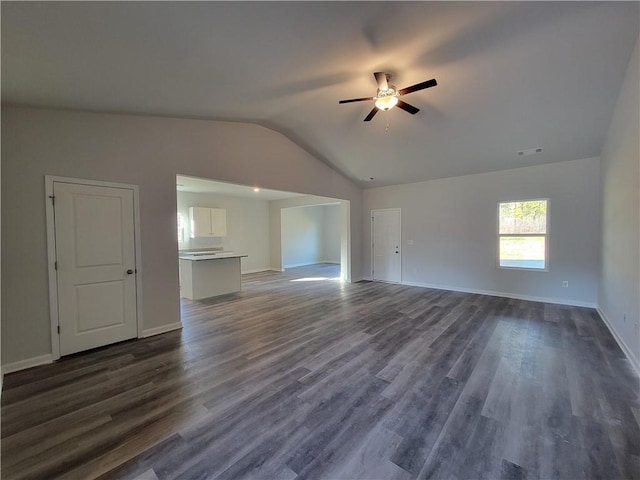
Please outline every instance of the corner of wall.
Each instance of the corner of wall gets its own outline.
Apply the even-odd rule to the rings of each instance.
[[[601,150],[600,268],[598,277],[598,312],[617,342],[636,370],[640,375],[640,194],[640,146],[637,141],[640,128],[640,37],[639,35],[628,64]]]
[[[623,339],[619,336],[612,323],[607,317],[598,305],[596,309],[599,315],[618,344],[634,369],[640,377],[640,360],[634,355],[632,351]]]

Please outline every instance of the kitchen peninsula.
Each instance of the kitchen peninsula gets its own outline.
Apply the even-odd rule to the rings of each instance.
[[[180,252],[179,259],[181,295],[189,300],[197,300],[241,291],[241,258],[248,256],[229,252],[213,252]]]

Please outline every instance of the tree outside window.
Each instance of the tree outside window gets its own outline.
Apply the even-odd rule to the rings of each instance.
[[[543,270],[548,270],[547,252],[548,230],[548,199],[509,202],[500,202],[498,206],[498,266],[502,268],[509,268]]]

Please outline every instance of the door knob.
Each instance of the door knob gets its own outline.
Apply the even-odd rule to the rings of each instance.
[[[130,269],[129,269],[125,272],[130,275],[134,273],[134,270]]]

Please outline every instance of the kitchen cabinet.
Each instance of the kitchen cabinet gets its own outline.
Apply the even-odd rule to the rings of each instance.
[[[241,291],[241,258],[248,256],[229,252],[222,252],[217,254],[205,255],[180,255],[179,260],[181,296],[193,300],[197,300]]]
[[[206,207],[189,207],[190,229],[190,238],[203,237],[223,237],[227,235],[226,213],[226,209]]]

